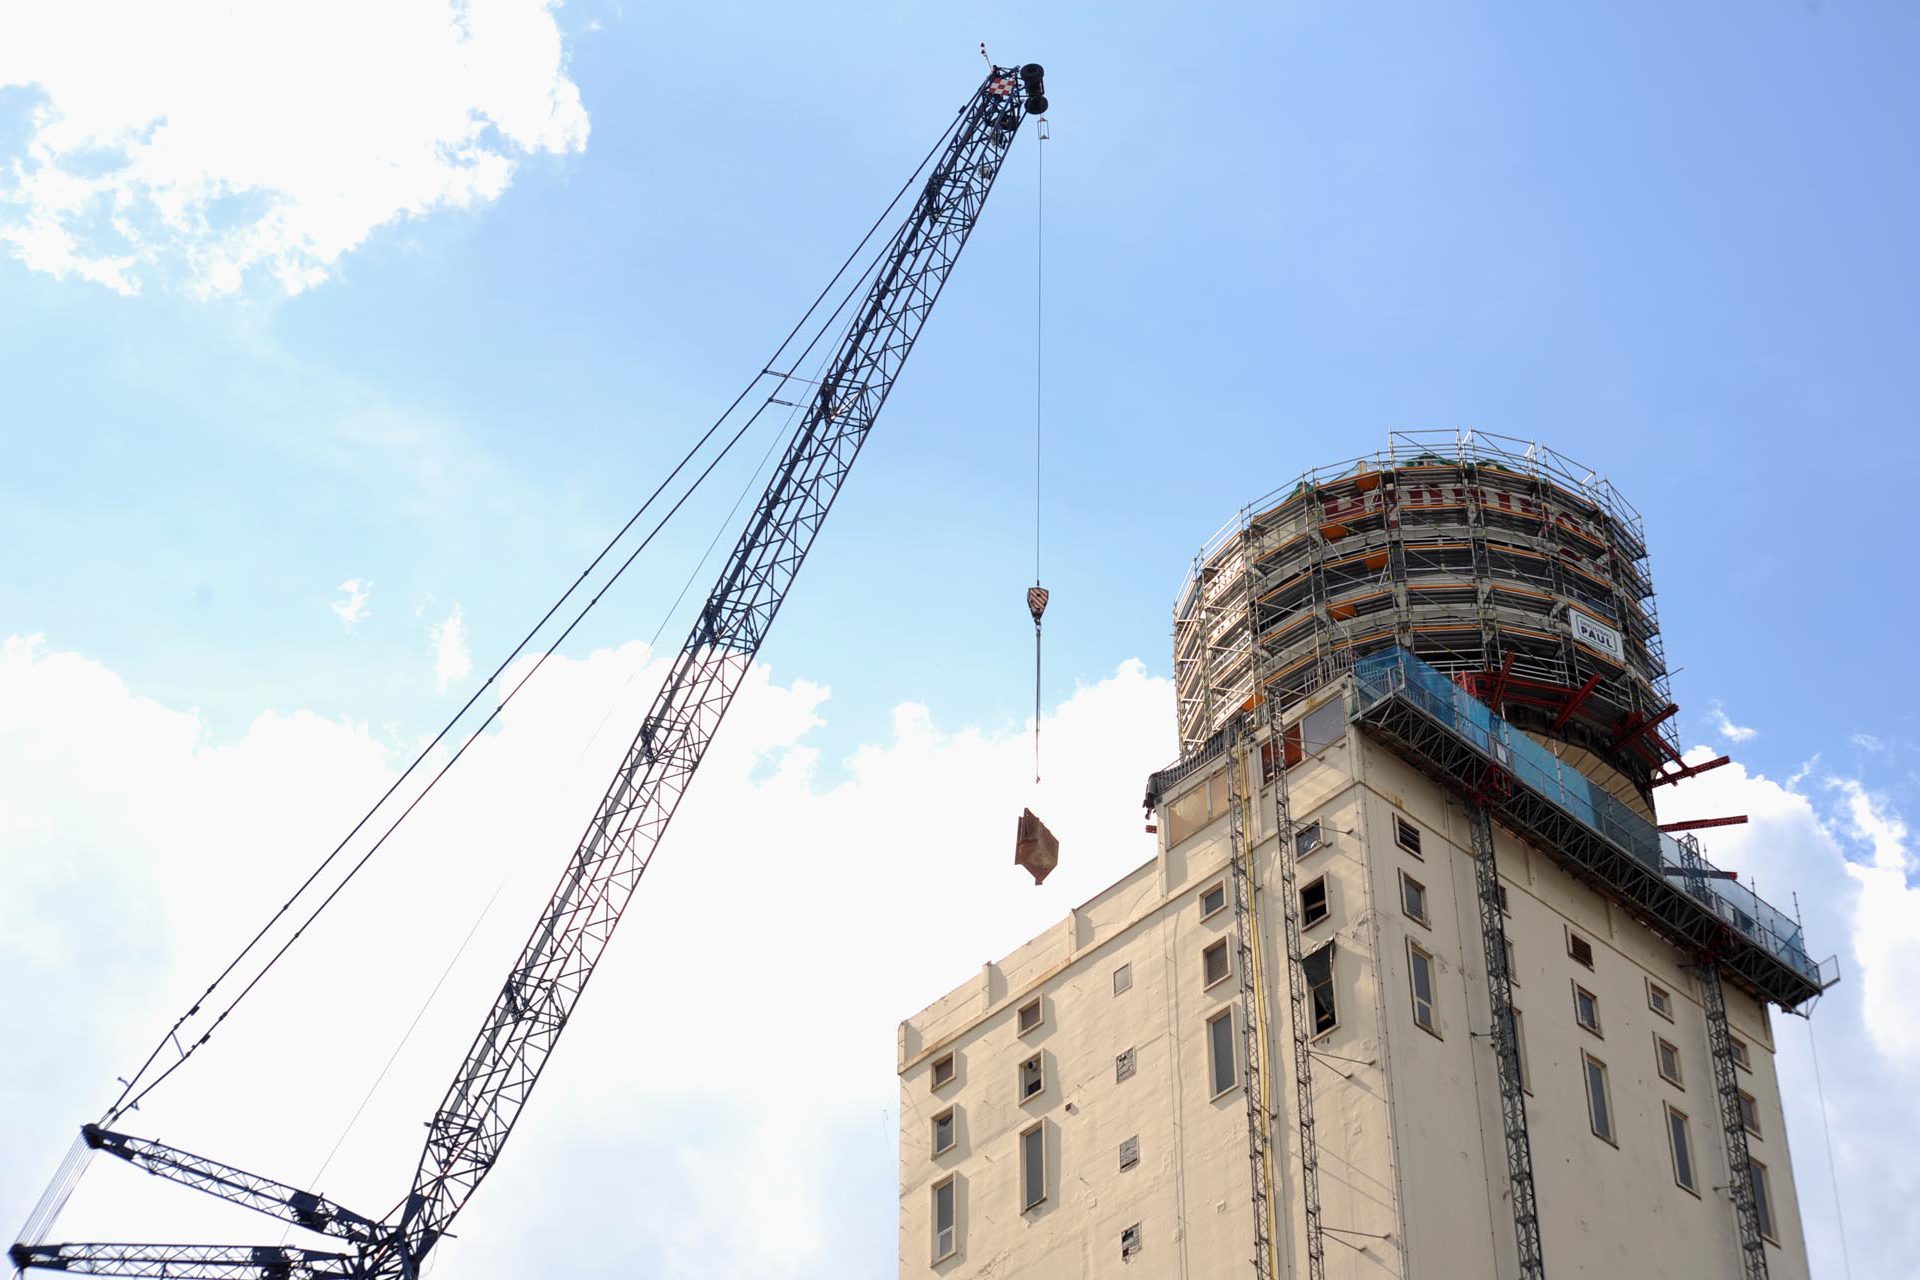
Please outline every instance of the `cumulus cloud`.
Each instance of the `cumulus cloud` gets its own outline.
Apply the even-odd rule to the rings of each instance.
[[[1905,1208],[1920,1198],[1920,1169],[1910,1157],[1920,1123],[1920,1016],[1910,996],[1920,984],[1920,892],[1908,884],[1916,869],[1907,826],[1889,800],[1861,782],[1810,766],[1784,784],[1735,764],[1698,776],[1662,799],[1663,821],[1747,812],[1750,824],[1708,831],[1710,857],[1778,906],[1802,911],[1808,947],[1816,957],[1837,953],[1843,980],[1820,998],[1807,1023],[1777,1014],[1773,1019],[1782,1092],[1791,1135],[1796,1187],[1815,1275],[1841,1274],[1844,1264],[1823,1136],[1822,1095],[1833,1135],[1833,1178],[1843,1199],[1853,1275],[1906,1275],[1920,1247],[1920,1221]],[[1695,764],[1719,753],[1697,747],[1685,757]],[[1816,1037],[1821,1079],[1812,1065]]]
[[[1716,733],[1725,740],[1736,744],[1745,742],[1755,737],[1759,730],[1734,723],[1727,714],[1722,706],[1716,701],[1710,705],[1708,715]]]
[[[895,1024],[1152,855],[1137,806],[1141,780],[1172,753],[1170,686],[1130,663],[1048,712],[1049,780],[1034,788],[1027,726],[956,728],[933,706],[909,703],[828,782],[808,738],[830,705],[826,689],[754,668],[500,1166],[446,1248],[472,1276],[641,1273],[670,1277],[891,1275],[896,1249]],[[0,1109],[14,1125],[0,1170],[0,1216],[19,1221],[81,1120],[96,1116],[123,1072],[396,773],[367,727],[300,714],[263,716],[237,741],[213,741],[197,716],[141,697],[99,664],[22,639],[0,648],[0,777],[21,781],[0,794],[0,970],[34,977],[0,987],[0,1017],[36,1033],[0,1061]],[[406,1188],[422,1129],[654,692],[664,664],[635,644],[549,665],[191,1066],[145,1102],[128,1127],[319,1190],[377,1216]],[[60,1223],[63,1237],[255,1240],[260,1219],[102,1159]],[[1014,818],[1031,803],[1063,838],[1062,865],[1040,889],[1011,864]],[[336,1157],[326,1158],[398,1039],[424,1006],[420,1024]],[[96,745],[104,735],[138,757],[142,768],[100,775]]]
[[[341,620],[344,627],[350,631],[360,622],[370,615],[370,594],[372,583],[355,579],[350,579],[341,583],[337,589],[341,594],[341,598],[331,603],[330,608]]]
[[[24,143],[0,158],[0,245],[32,269],[134,293],[150,280],[173,281],[202,296],[232,292],[258,271],[291,294],[313,286],[377,227],[441,210],[472,208],[500,197],[524,157],[583,150],[589,123],[566,63],[553,0],[346,0],[319,6],[272,0],[241,4],[196,0],[164,4],[116,2],[0,6],[0,91],[0,104],[24,104]]]
[[[434,669],[438,692],[445,692],[449,686],[467,677],[472,671],[472,660],[461,606],[456,602],[443,620],[429,627],[429,638],[434,657]]]

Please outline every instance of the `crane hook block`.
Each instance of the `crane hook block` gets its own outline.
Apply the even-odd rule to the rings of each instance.
[[[1017,829],[1015,863],[1033,875],[1036,886],[1042,884],[1047,876],[1058,864],[1059,842],[1042,821],[1029,809],[1025,809],[1019,819]]]
[[[1027,603],[1036,628],[1040,625],[1045,610],[1050,598],[1049,591],[1037,584],[1027,590]]]

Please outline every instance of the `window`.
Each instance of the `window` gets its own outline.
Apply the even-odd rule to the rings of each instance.
[[[1033,1126],[1020,1134],[1022,1211],[1031,1210],[1046,1199],[1046,1164],[1044,1122]]]
[[[955,1109],[950,1107],[932,1118],[932,1153],[938,1155],[950,1150],[956,1143]]]
[[[956,1178],[950,1176],[932,1187],[933,1262],[938,1262],[957,1253],[956,1198]]]
[[[1225,980],[1231,973],[1231,960],[1228,950],[1227,940],[1223,938],[1206,947],[1202,952],[1203,988],[1210,988]]]
[[[1433,956],[1409,940],[1408,948],[1413,1019],[1416,1025],[1439,1037],[1435,1004],[1435,980]]]
[[[1750,1160],[1751,1186],[1760,1233],[1768,1240],[1778,1244],[1778,1240],[1766,1167],[1758,1161]]]
[[[1523,1013],[1517,1009],[1512,1012],[1515,1049],[1521,1086],[1524,1091],[1531,1094],[1530,1072],[1524,1032]]]
[[[1425,886],[1402,871],[1400,875],[1403,910],[1408,917],[1423,925],[1429,925],[1427,910],[1427,896]]]
[[[1317,819],[1298,828],[1294,837],[1295,857],[1304,857],[1321,847],[1324,842],[1321,824]]]
[[[1594,1134],[1608,1142],[1616,1144],[1608,1085],[1606,1065],[1591,1055],[1582,1054],[1591,1128]]]
[[[1137,1056],[1135,1047],[1129,1047],[1116,1056],[1116,1083],[1123,1082],[1130,1078],[1137,1072]]]
[[[1343,702],[1336,698],[1310,710],[1300,723],[1301,748],[1306,756],[1311,756],[1345,740],[1346,726]]]
[[[1589,941],[1569,930],[1567,934],[1568,955],[1579,964],[1591,970],[1594,966],[1593,950]]]
[[[1135,1135],[1123,1141],[1119,1147],[1119,1168],[1122,1172],[1138,1165],[1140,1158],[1139,1136]]]
[[[1141,1225],[1136,1223],[1123,1229],[1120,1240],[1121,1246],[1121,1257],[1123,1261],[1129,1260],[1140,1252],[1142,1246]]]
[[[1748,1133],[1757,1138],[1762,1136],[1759,1123],[1757,1104],[1754,1096],[1741,1090],[1738,1094],[1738,1104],[1741,1121]]]
[[[1677,1185],[1697,1195],[1698,1191],[1695,1178],[1687,1115],[1668,1105],[1665,1110],[1674,1177]]]
[[[1037,1053],[1019,1065],[1019,1099],[1024,1102],[1043,1092],[1044,1087],[1043,1055]]]
[[[1043,1020],[1042,1003],[1040,998],[1036,997],[1019,1008],[1017,1018],[1019,1033],[1024,1034],[1039,1027]]]
[[[933,1061],[931,1076],[931,1089],[938,1090],[949,1084],[954,1080],[956,1073],[955,1057],[951,1052]]]
[[[1325,877],[1314,879],[1300,889],[1301,927],[1311,927],[1328,918],[1330,911]]]
[[[1573,987],[1573,997],[1576,1021],[1582,1027],[1597,1035],[1602,1034],[1596,996],[1576,983]]]
[[[1337,1024],[1333,968],[1334,944],[1329,942],[1302,958],[1301,965],[1308,987],[1308,1001],[1314,1036],[1318,1036],[1333,1029]]]
[[[1132,983],[1130,963],[1124,963],[1113,971],[1113,992],[1116,996],[1130,989]]]
[[[1237,1080],[1237,1066],[1233,1036],[1233,1018],[1231,1009],[1225,1009],[1209,1020],[1207,1026],[1210,1067],[1210,1082],[1213,1096],[1217,1097],[1231,1089]]]
[[[1393,818],[1396,844],[1416,857],[1422,857],[1421,844],[1422,837],[1419,829],[1402,816],[1395,814]]]
[[[1499,912],[1503,915],[1511,915],[1507,888],[1504,884],[1495,886],[1496,901]]]
[[[1506,959],[1506,970],[1508,979],[1511,985],[1517,986],[1521,984],[1517,959],[1517,955],[1513,941],[1509,938],[1503,940]]]
[[[1684,1087],[1683,1082],[1679,1052],[1676,1045],[1656,1035],[1655,1039],[1656,1051],[1656,1065],[1658,1073],[1661,1077],[1674,1085]]]
[[[1743,1070],[1751,1071],[1752,1067],[1749,1049],[1746,1043],[1738,1037],[1729,1036],[1731,1055],[1736,1066]]]
[[[1674,1020],[1672,995],[1663,987],[1647,979],[1647,991],[1648,1007],[1657,1014],[1670,1022]]]
[[[1216,882],[1202,891],[1200,898],[1201,919],[1208,919],[1224,910],[1227,904],[1226,888],[1223,882]]]
[[[1226,812],[1228,801],[1228,790],[1225,770],[1212,775],[1173,802],[1167,809],[1169,845],[1177,845]]]

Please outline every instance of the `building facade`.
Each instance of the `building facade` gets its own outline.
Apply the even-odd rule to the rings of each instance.
[[[1807,1266],[1773,1057],[1772,1005],[1801,1006],[1832,979],[1809,960],[1797,928],[1652,820],[1651,795],[1591,718],[1572,742],[1467,673],[1439,671],[1394,631],[1284,692],[1256,678],[1278,666],[1258,651],[1240,710],[1209,708],[1178,763],[1148,783],[1157,857],[900,1026],[901,1276],[1406,1277],[1806,1277]],[[1610,715],[1630,726],[1653,681],[1628,671],[1629,693]],[[1511,666],[1491,645],[1480,669]]]

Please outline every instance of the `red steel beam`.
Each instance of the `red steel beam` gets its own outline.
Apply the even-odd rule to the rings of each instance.
[[[1669,704],[1663,711],[1651,718],[1644,718],[1640,712],[1633,713],[1614,739],[1612,746],[1616,750],[1637,738],[1646,734],[1677,713],[1678,709],[1677,704]]]
[[[1669,773],[1661,772],[1652,780],[1651,785],[1656,786],[1678,782],[1707,771],[1730,763],[1730,757],[1724,756],[1713,759]]]
[[[1730,816],[1679,821],[1659,825],[1659,831],[1664,832],[1688,831],[1699,829],[1747,824],[1749,820],[1748,814]]]
[[[1565,725],[1597,688],[1602,678],[1601,674],[1594,674],[1570,698],[1550,727],[1549,732],[1558,731]]]

